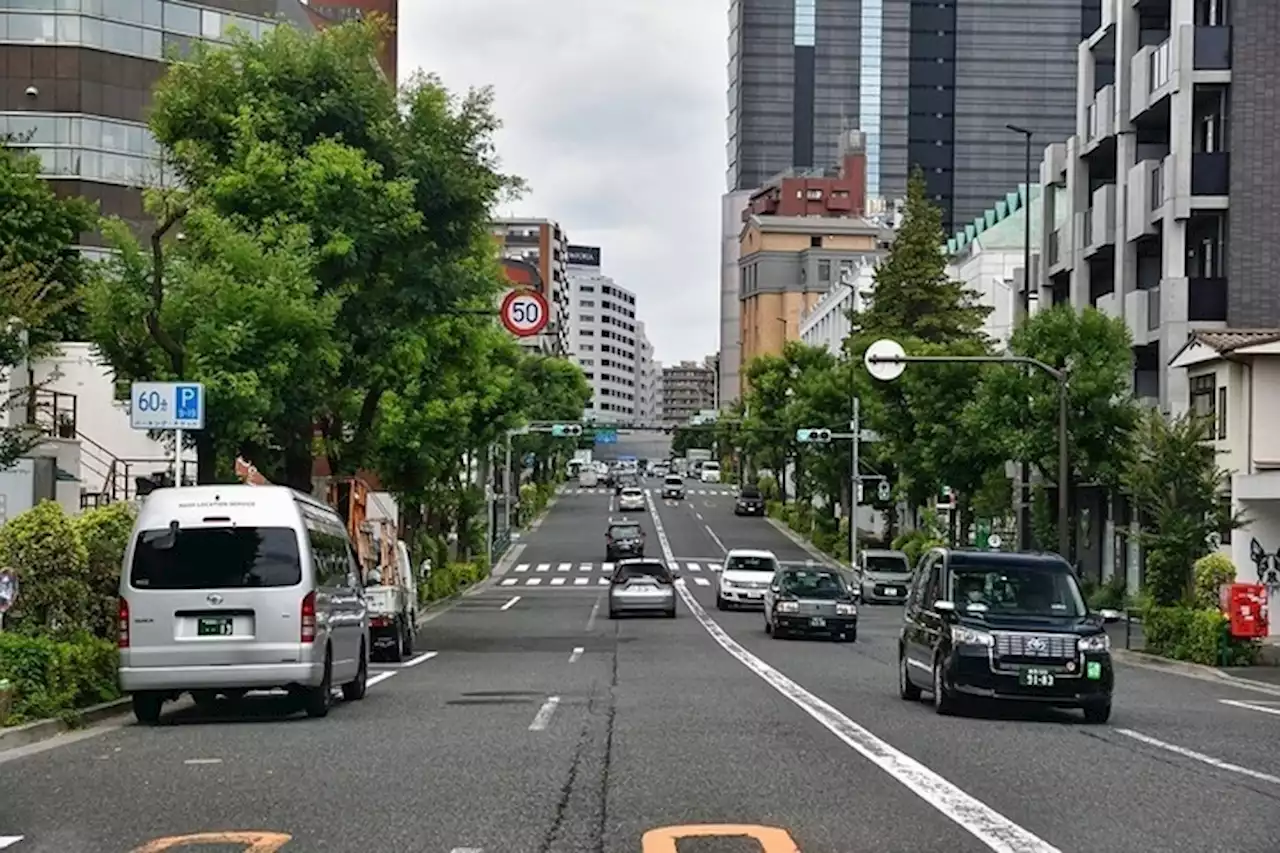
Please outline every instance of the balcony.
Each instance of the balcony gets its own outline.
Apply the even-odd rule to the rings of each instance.
[[[1161,307],[1161,287],[1156,287],[1147,291],[1147,327],[1148,331],[1154,331],[1160,328],[1162,316]]]
[[[1153,291],[1139,289],[1124,294],[1124,316],[1134,346],[1143,345],[1149,341],[1149,301]],[[1158,291],[1155,296],[1158,300]]]
[[[1086,129],[1086,138],[1085,153],[1092,151],[1097,145],[1115,134],[1115,100],[1116,90],[1114,84],[1108,84],[1097,91],[1094,100],[1088,107],[1088,125]]]
[[[1227,196],[1229,192],[1230,158],[1229,152],[1203,152],[1191,154],[1191,196]]]
[[[1047,244],[1047,256],[1048,266],[1052,268],[1058,266],[1061,259],[1060,255],[1061,229],[1049,232]]]
[[[1176,60],[1173,40],[1167,39],[1157,45],[1141,47],[1130,60],[1129,118],[1135,120],[1157,105],[1177,88]]]
[[[1114,245],[1114,236],[1116,201],[1116,188],[1114,184],[1105,184],[1093,192],[1091,206],[1084,214],[1085,257],[1090,257],[1106,247]]]
[[[1126,200],[1124,215],[1124,239],[1129,242],[1157,233],[1151,214],[1156,174],[1161,165],[1156,161],[1148,159],[1140,161],[1130,168],[1128,172]]]
[[[1195,70],[1217,71],[1231,69],[1232,41],[1232,28],[1228,26],[1195,26],[1193,37],[1193,66]]]
[[[1227,322],[1227,278],[1188,278],[1187,321],[1192,322]]]

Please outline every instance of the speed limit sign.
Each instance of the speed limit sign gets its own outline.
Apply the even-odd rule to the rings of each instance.
[[[531,290],[513,290],[506,295],[501,307],[501,319],[508,331],[519,337],[527,337],[539,334],[547,325],[549,318],[549,308],[546,299],[538,292]]]

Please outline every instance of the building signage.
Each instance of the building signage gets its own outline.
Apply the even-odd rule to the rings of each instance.
[[[597,247],[580,246],[570,245],[567,249],[567,262],[572,265],[580,266],[601,267],[601,249]]]

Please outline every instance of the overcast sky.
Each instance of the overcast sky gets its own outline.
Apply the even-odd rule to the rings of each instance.
[[[662,362],[701,358],[718,350],[719,278],[719,197],[724,191],[725,155],[727,3],[704,0],[536,0],[416,0],[400,4],[400,77],[418,68],[435,73],[453,90],[494,85],[498,112],[505,125],[497,140],[504,167],[529,181],[530,193],[500,214],[536,216],[559,220],[573,243],[601,246],[603,272],[637,294],[637,309]]]

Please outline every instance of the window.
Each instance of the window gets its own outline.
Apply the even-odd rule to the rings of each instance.
[[[345,586],[352,569],[349,543],[345,536],[338,535],[336,531],[317,529],[309,525],[307,533],[311,544],[313,568],[317,581],[324,586]]]
[[[822,248],[822,240],[821,236],[811,236],[810,241],[810,248]]]
[[[1216,424],[1215,414],[1217,390],[1215,373],[1192,377],[1189,382],[1190,386],[1190,412],[1193,417],[1208,419],[1207,436],[1212,438]]]
[[[139,534],[132,563],[130,583],[135,588],[151,590],[184,590],[279,587],[296,586],[302,579],[297,533],[290,528],[227,527],[181,528],[176,533],[168,529],[145,530]]]
[[[823,283],[830,282],[831,278],[831,264],[830,260],[820,260],[818,263],[818,280]]]
[[[219,12],[207,10],[202,10],[201,15],[201,36],[207,39],[219,39],[223,31],[223,15]]]
[[[1223,386],[1218,389],[1217,414],[1217,438],[1221,440],[1227,438],[1227,388]]]
[[[984,605],[991,614],[1005,614],[1015,616],[1049,616],[1077,618],[1086,614],[1087,610],[1074,576],[1068,569],[1050,570],[1019,566],[966,566],[952,572],[950,598],[958,608],[974,605]]]

